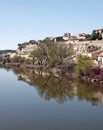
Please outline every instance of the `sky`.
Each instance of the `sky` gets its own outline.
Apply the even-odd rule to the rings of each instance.
[[[26,42],[30,40],[38,40],[43,39],[46,37],[51,37],[60,36],[65,35],[63,34],[67,32],[72,34],[70,35],[74,35],[80,33],[88,33],[86,34],[92,33],[93,28],[94,29],[103,28],[103,0],[0,0],[0,50],[9,49],[17,49],[18,45],[18,43],[21,43]]]

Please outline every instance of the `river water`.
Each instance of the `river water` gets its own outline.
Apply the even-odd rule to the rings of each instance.
[[[103,130],[103,86],[93,85],[89,85],[91,84],[87,83],[76,81],[63,79],[50,76],[32,71],[15,69],[8,69],[0,68],[0,130]]]

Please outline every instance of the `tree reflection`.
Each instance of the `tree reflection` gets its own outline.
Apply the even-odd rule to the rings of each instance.
[[[18,80],[20,80],[24,81],[33,86],[37,89],[39,95],[45,99],[45,100],[49,100],[54,99],[60,104],[66,102],[64,101],[72,100],[74,96],[77,96],[78,100],[81,101],[85,100],[90,102],[94,105],[103,105],[103,87],[92,84],[87,83],[82,81],[74,80],[70,80],[70,81],[63,78],[63,79],[56,77],[52,76],[54,75],[49,75],[45,73],[40,71],[29,70],[17,69],[13,69],[14,73],[18,76]]]
[[[84,100],[89,101],[94,105],[103,105],[103,87],[96,84],[92,84],[87,82],[79,81],[75,82],[75,84],[76,84],[78,89],[77,90],[77,96],[79,101],[83,101]]]

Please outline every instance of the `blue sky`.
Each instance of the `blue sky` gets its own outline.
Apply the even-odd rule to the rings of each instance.
[[[32,40],[37,40],[42,39],[48,36],[60,36],[67,32],[71,33],[73,35],[80,33],[91,33],[93,29],[102,28],[103,28],[103,0],[0,0],[0,50],[3,49],[16,49],[18,43],[22,43],[26,41]]]

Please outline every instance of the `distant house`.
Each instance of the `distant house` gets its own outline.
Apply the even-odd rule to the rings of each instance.
[[[95,51],[88,53],[88,56],[94,60],[94,62],[96,65],[101,67],[102,65],[103,67],[103,50],[98,50],[96,51]]]
[[[63,38],[63,36],[57,36],[59,37],[54,37],[53,40],[55,42],[61,42],[65,41]]]
[[[88,53],[88,56],[95,60],[97,60],[98,55],[102,53],[103,51],[103,50],[99,50],[95,51]]]
[[[65,42],[69,40],[71,36],[71,34],[69,33],[64,33],[64,35],[62,36],[58,36],[53,38],[53,41],[61,42]]]
[[[102,66],[103,68],[103,50],[98,56],[98,62],[99,66]]]
[[[70,39],[71,35],[70,33],[64,33],[63,39],[66,41],[68,41]]]
[[[75,35],[76,38],[80,40],[85,40],[86,38],[86,34],[84,33],[80,34]]]

